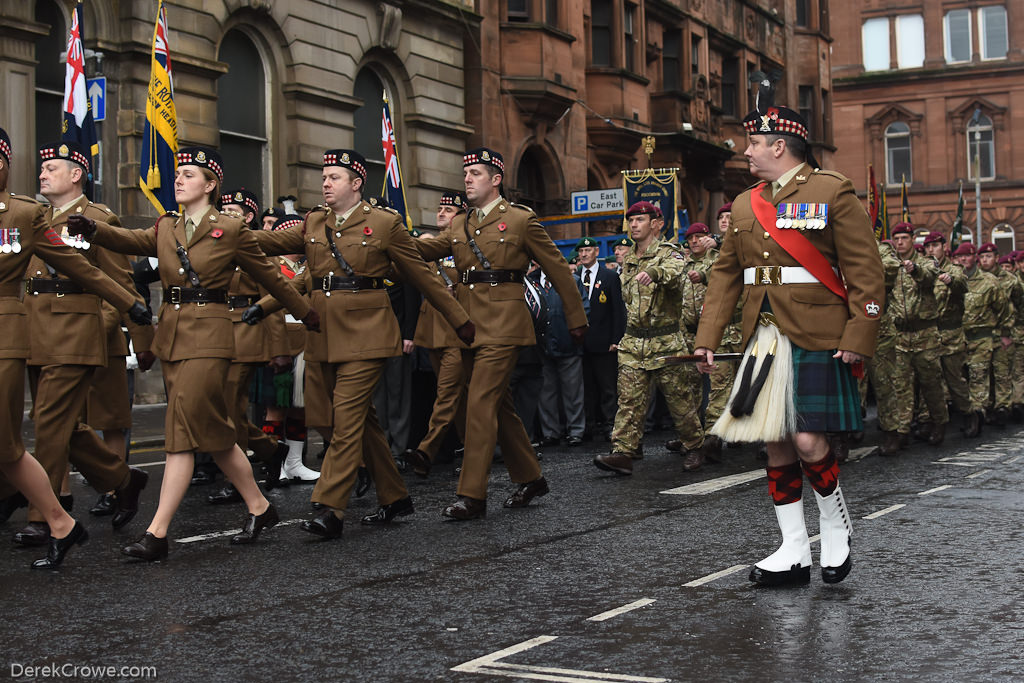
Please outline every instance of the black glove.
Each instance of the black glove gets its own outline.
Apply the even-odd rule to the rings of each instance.
[[[91,239],[96,231],[96,226],[95,221],[81,214],[73,214],[68,217],[67,224],[68,233],[72,235],[79,235]]]
[[[460,340],[468,346],[472,345],[475,339],[475,333],[476,329],[474,323],[468,320],[465,324],[456,329],[456,333]]]
[[[259,304],[253,304],[244,310],[241,317],[241,321],[249,325],[257,325],[264,317],[265,313]]]
[[[136,357],[140,371],[145,372],[151,369],[154,364],[156,359],[155,355],[150,351],[141,351],[136,353]]]
[[[307,330],[314,332],[320,332],[321,319],[319,314],[315,309],[311,308],[308,314],[302,320]]]
[[[139,325],[152,325],[152,316],[150,312],[144,304],[136,301],[128,311],[129,318],[135,323]]]

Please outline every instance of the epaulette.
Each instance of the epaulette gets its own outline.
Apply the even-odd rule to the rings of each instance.
[[[512,207],[528,212],[529,214],[536,215],[534,209],[526,205],[511,202],[508,204]]]
[[[813,171],[814,174],[819,175],[824,175],[831,176],[841,181],[845,181],[849,179],[846,176],[836,171],[818,168]]]
[[[177,219],[181,214],[176,211],[168,211],[164,213],[164,214],[157,218],[154,224],[154,234],[157,235],[159,223],[163,218],[170,217]]]
[[[12,193],[11,196],[12,199],[15,199],[33,204],[41,204],[33,197]]]
[[[87,204],[91,207],[94,207],[107,214],[112,216],[113,211],[108,207],[104,204],[100,203],[96,203],[91,201]]]

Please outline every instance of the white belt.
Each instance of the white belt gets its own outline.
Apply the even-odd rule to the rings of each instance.
[[[293,323],[291,324],[301,323],[301,320],[296,319],[291,313],[285,313],[285,319],[286,323]]]
[[[771,285],[794,284],[812,284],[820,281],[804,267],[796,266],[758,266],[745,268],[743,272],[743,279],[744,285]]]

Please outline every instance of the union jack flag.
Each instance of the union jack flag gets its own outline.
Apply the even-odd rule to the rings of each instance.
[[[382,194],[387,200],[391,207],[403,217],[408,230],[412,230],[412,222],[408,212],[405,196],[395,134],[386,93],[383,94],[382,133],[382,145],[386,170]]]
[[[83,6],[80,1],[73,12],[66,53],[65,88],[63,106],[62,139],[79,142],[90,157],[90,167],[95,170],[99,147],[91,105],[87,93],[83,44],[82,43],[82,16]],[[86,193],[91,196],[92,173],[90,173],[86,185]]]

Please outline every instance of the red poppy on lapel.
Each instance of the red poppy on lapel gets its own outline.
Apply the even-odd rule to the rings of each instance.
[[[363,230],[364,234],[368,236],[372,235],[373,231],[371,227],[370,226],[366,226]]]
[[[216,239],[220,238],[223,234],[223,230],[219,228],[216,228],[211,231],[211,236],[215,239]]]
[[[499,232],[500,231],[504,231],[507,229],[507,225],[504,223],[500,223],[498,227]]]

